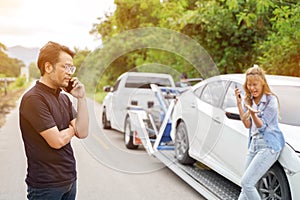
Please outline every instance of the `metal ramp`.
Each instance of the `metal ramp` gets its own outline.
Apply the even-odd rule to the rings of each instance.
[[[134,141],[139,140],[142,144],[147,152],[151,156],[155,152],[161,150],[174,150],[174,146],[169,145],[167,144],[173,143],[171,136],[170,138],[171,126],[171,117],[176,101],[174,94],[179,91],[175,89],[169,88],[159,88],[158,86],[151,84],[151,88],[155,93],[157,98],[164,113],[162,117],[163,119],[158,131],[151,115],[147,110],[142,108],[138,106],[130,106],[127,108],[127,112],[130,118],[131,122],[131,128],[133,132],[134,136]],[[153,132],[157,138],[154,139],[150,139],[149,132]],[[147,125],[146,121],[150,121],[151,127]],[[167,94],[163,94],[163,90],[165,93]],[[166,96],[170,96],[167,99]]]
[[[132,125],[131,123],[132,128],[137,134],[145,149],[149,155],[152,155],[154,152],[151,142],[149,138],[148,132],[144,122],[144,120],[148,118],[148,116],[146,112],[142,109],[141,108],[137,108],[133,109],[131,106],[130,110],[131,111],[127,113],[129,114],[131,121],[132,119]]]
[[[170,169],[203,196],[209,200],[237,200],[240,192],[240,187],[235,184],[212,170],[202,166],[197,166],[197,163],[192,166],[190,165],[183,165],[178,162],[175,157],[174,151],[168,151],[159,151],[154,153],[154,156],[158,158],[161,161]]]

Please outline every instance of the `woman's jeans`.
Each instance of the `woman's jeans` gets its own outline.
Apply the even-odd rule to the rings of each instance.
[[[72,184],[65,186],[53,188],[33,188],[29,186],[28,185],[27,193],[28,191],[27,198],[30,200],[75,200],[76,194],[76,182],[75,180]]]
[[[262,136],[258,135],[253,137],[248,152],[246,162],[246,170],[242,178],[241,182],[242,190],[238,200],[262,200],[256,188],[256,184],[277,160],[280,152],[276,152],[267,146]]]

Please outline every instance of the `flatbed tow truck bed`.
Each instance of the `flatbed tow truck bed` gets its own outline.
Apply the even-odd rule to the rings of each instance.
[[[234,200],[238,199],[238,196],[240,192],[240,187],[235,184],[212,170],[198,163],[192,165],[183,165],[179,163],[175,157],[174,151],[170,150],[160,150],[156,152],[155,151],[154,156],[167,166],[171,170],[181,178],[188,184],[192,187],[204,197],[209,200]]]

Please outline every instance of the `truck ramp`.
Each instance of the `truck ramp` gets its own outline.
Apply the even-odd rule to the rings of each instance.
[[[163,150],[155,152],[154,156],[157,158],[192,187],[204,197],[210,200],[234,200],[238,199],[241,188],[237,185],[220,175],[214,171],[200,164],[188,165],[183,165],[179,163],[175,157],[174,151]]]

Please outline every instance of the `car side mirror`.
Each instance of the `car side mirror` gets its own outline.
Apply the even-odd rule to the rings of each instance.
[[[110,86],[104,86],[103,89],[103,91],[107,92],[111,92],[112,91],[112,87]]]
[[[240,117],[239,112],[237,107],[230,107],[225,109],[225,114],[227,117],[228,118],[234,120],[241,120]]]

